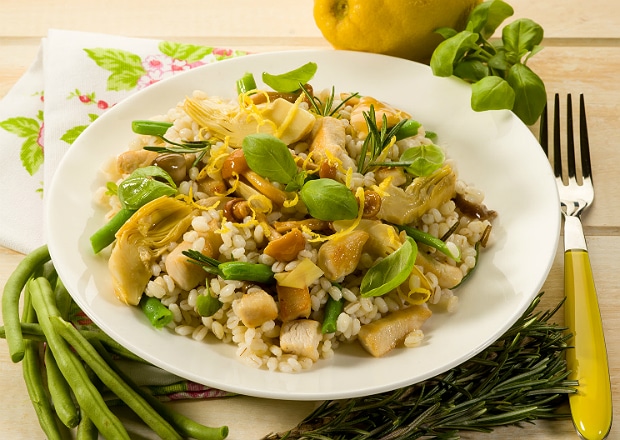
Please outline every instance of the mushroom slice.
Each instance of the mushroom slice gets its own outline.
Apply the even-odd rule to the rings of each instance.
[[[232,307],[234,312],[241,320],[246,327],[253,328],[258,327],[267,321],[274,320],[278,317],[278,310],[277,305],[273,297],[268,293],[261,289],[256,289],[248,292],[239,299],[233,301]]]
[[[362,346],[372,355],[376,357],[381,357],[403,342],[407,335],[413,331],[420,329],[432,313],[426,305],[415,305],[410,307],[392,312],[384,317],[370,323],[362,326],[358,334],[358,338]]]
[[[318,346],[322,339],[319,322],[314,320],[305,319],[301,319],[283,323],[280,332],[280,346],[284,352],[295,354],[299,356],[307,357],[316,362],[319,357]]]
[[[308,287],[299,288],[277,285],[276,288],[278,296],[279,310],[279,314],[281,321],[286,322],[301,318],[308,318],[311,312],[311,300]]]

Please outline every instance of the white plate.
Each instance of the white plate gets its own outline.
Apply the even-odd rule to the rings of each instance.
[[[387,391],[427,379],[461,363],[491,344],[520,316],[540,289],[553,261],[559,236],[560,217],[555,182],[546,158],[529,129],[510,112],[502,111],[475,113],[469,108],[470,88],[458,80],[434,77],[427,66],[395,58],[371,54],[328,50],[324,51],[297,51],[251,55],[204,66],[154,85],[120,103],[97,120],[79,137],[61,163],[47,196],[46,217],[49,249],[58,272],[74,299],[99,327],[124,346],[155,365],[194,381],[233,392],[268,398],[303,400],[347,398]],[[408,111],[428,129],[437,132],[450,157],[455,158],[460,177],[486,192],[485,203],[500,214],[493,230],[494,244],[482,254],[478,268],[471,279],[456,291],[461,301],[455,314],[437,313],[424,326],[426,337],[423,346],[413,349],[397,349],[381,359],[372,358],[355,344],[339,348],[332,360],[320,360],[311,370],[296,374],[275,373],[248,367],[235,358],[233,346],[215,342],[197,342],[165,330],[157,331],[150,326],[137,308],[124,306],[114,297],[105,260],[92,254],[88,237],[103,224],[103,212],[93,206],[93,191],[104,183],[99,171],[103,163],[126,149],[132,136],[130,121],[164,113],[197,88],[214,95],[232,98],[235,94],[235,81],[247,72],[253,72],[259,81],[262,72],[283,73],[310,61],[318,63],[318,71],[311,83],[318,90],[335,86],[337,90],[370,95]]]

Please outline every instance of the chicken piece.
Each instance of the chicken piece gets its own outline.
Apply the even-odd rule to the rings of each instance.
[[[324,117],[317,120],[312,131],[312,141],[309,150],[312,155],[315,162],[321,164],[325,163],[332,165],[335,160],[339,161],[345,169],[352,168],[355,166],[355,162],[349,156],[346,151],[346,135],[344,126],[342,120],[332,117]]]
[[[198,265],[188,261],[188,257],[182,254],[182,252],[192,248],[192,242],[184,241],[174,248],[166,258],[165,264],[167,273],[173,280],[177,286],[186,291],[188,291],[195,287],[206,278],[206,272]]]
[[[296,228],[278,238],[269,242],[269,243],[265,248],[263,252],[279,261],[289,262],[295,259],[301,250],[305,249],[306,240],[303,234],[299,229]]]
[[[141,149],[139,150],[132,150],[121,153],[117,158],[117,169],[122,174],[130,174],[137,169],[150,165],[160,155],[156,152]]]
[[[403,342],[406,336],[413,331],[420,329],[432,313],[426,305],[415,305],[408,308],[399,310],[391,313],[382,318],[362,326],[358,334],[358,338],[362,346],[372,355],[376,357],[381,357]]]
[[[279,312],[279,317],[282,322],[286,322],[301,318],[308,318],[311,312],[311,300],[308,287],[300,288],[277,285],[276,288],[278,296]]]
[[[240,299],[233,301],[232,308],[235,313],[246,327],[253,328],[260,326],[267,321],[274,320],[278,317],[278,310],[276,302],[270,294],[261,289],[256,289],[244,294]]]
[[[280,346],[284,352],[295,354],[299,356],[307,357],[316,362],[319,356],[318,346],[322,339],[319,322],[314,320],[301,319],[283,323],[280,333]]]
[[[365,96],[360,99],[358,104],[353,109],[351,113],[350,122],[351,126],[359,133],[367,135],[368,133],[368,127],[363,114],[370,112],[370,107],[372,104],[374,110],[377,128],[381,129],[383,125],[383,116],[387,116],[387,123],[389,128],[397,124],[400,120],[410,118],[410,115],[387,104],[368,96]]]
[[[318,254],[318,266],[324,273],[326,278],[331,281],[336,281],[353,272],[356,268],[359,262],[363,248],[370,235],[365,231],[359,230],[354,231],[341,235],[326,242],[320,248]]]
[[[416,263],[423,268],[425,272],[431,272],[437,276],[439,286],[443,288],[452,288],[458,285],[462,280],[464,275],[462,271],[459,267],[450,265],[450,264],[440,262],[431,257],[427,256],[422,253],[418,253],[416,260]]]

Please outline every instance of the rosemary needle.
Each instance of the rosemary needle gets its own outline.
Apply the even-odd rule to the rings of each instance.
[[[543,293],[540,293],[519,320],[491,346],[464,363],[438,376],[416,384],[389,392],[352,399],[326,401],[296,427],[287,432],[270,434],[262,440],[305,439],[355,440],[370,439],[385,440],[424,439],[459,439],[461,431],[491,432],[494,427],[530,422],[539,419],[557,419],[570,417],[569,413],[560,409],[567,399],[567,395],[575,392],[576,382],[567,380],[568,372],[564,358],[568,337],[564,328],[549,321],[562,304],[544,312],[535,312]]]

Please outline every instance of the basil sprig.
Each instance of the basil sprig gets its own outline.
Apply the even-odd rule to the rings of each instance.
[[[524,18],[516,20],[502,28],[501,41],[490,41],[491,37],[504,20],[513,15],[514,11],[510,5],[501,0],[491,0],[481,3],[471,11],[465,30],[459,32],[451,28],[441,28],[436,31],[446,39],[436,47],[430,63],[434,75],[445,77],[454,75],[472,84],[471,106],[476,111],[504,109],[512,110],[525,124],[532,125],[537,121],[546,103],[546,92],[544,84],[540,77],[526,65],[528,60],[542,49],[541,44],[544,34],[543,28],[532,20]]]

